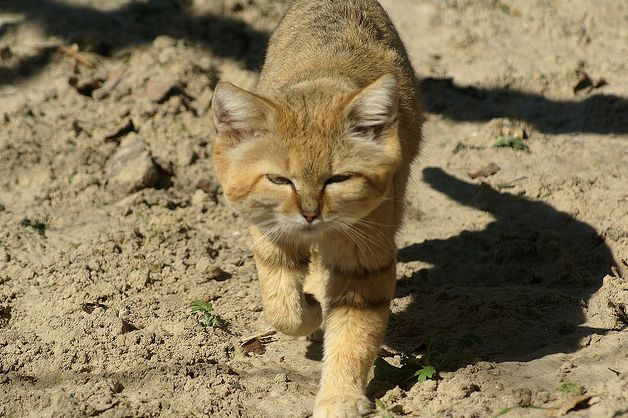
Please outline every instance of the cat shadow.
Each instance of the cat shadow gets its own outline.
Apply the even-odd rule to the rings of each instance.
[[[628,98],[610,94],[599,93],[588,95],[585,99],[563,100],[554,100],[537,94],[502,88],[485,88],[457,85],[451,77],[442,78],[426,77],[418,81],[426,112],[440,114],[451,120],[470,122],[485,122],[495,118],[510,118],[527,122],[543,133],[552,134],[583,132],[602,134],[628,134]]]
[[[585,326],[584,310],[590,298],[602,285],[602,280],[615,262],[610,250],[593,227],[543,202],[497,191],[485,184],[474,184],[453,177],[439,168],[430,167],[423,170],[423,179],[432,188],[463,205],[490,213],[496,219],[479,231],[464,231],[447,239],[431,239],[411,244],[399,250],[398,261],[403,264],[428,265],[398,279],[395,297],[397,307],[393,309],[384,344],[388,350],[410,356],[420,356],[441,371],[453,370],[478,361],[502,362],[511,361],[530,361],[551,354],[573,352],[591,336],[605,334],[608,330]],[[307,358],[320,361],[323,355],[321,343],[311,342],[306,353]],[[388,388],[383,382],[371,381],[367,393],[377,394]]]
[[[477,185],[455,178],[439,168],[423,169],[423,179],[431,187],[458,203],[490,213],[495,219],[481,231],[464,231],[447,239],[430,239],[400,248],[398,262],[432,267],[418,267],[410,274],[400,278],[396,287],[397,308],[393,309],[385,342],[392,350],[414,355],[422,354],[427,362],[435,363],[442,369],[454,369],[480,360],[496,362],[534,360],[550,354],[573,352],[589,336],[607,331],[583,326],[585,319],[583,311],[594,292],[601,287],[603,278],[615,261],[609,248],[593,227],[545,203],[497,191],[485,184]]]
[[[9,0],[0,2],[0,13],[22,14],[23,18],[20,22],[12,23],[12,28],[28,22],[37,24],[39,30],[49,36],[61,39],[67,43],[77,43],[81,50],[89,50],[106,57],[116,53],[124,48],[145,44],[151,42],[160,35],[166,35],[175,39],[183,39],[206,48],[219,57],[230,58],[240,61],[248,70],[258,71],[261,67],[269,37],[267,32],[255,29],[242,21],[227,15],[209,13],[193,14],[185,6],[185,1],[165,0],[131,1],[116,9],[104,9],[65,3],[57,0],[42,1],[36,0]],[[20,59],[10,66],[0,66],[0,85],[13,83],[24,78],[35,76],[50,62],[49,52],[44,51],[36,55]],[[0,37],[13,29],[5,25],[1,25]]]

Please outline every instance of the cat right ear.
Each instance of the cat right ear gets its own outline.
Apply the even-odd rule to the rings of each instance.
[[[385,74],[357,93],[345,108],[345,118],[348,124],[348,128],[353,132],[363,136],[374,138],[378,137],[382,132],[393,125],[397,121],[398,111],[398,85],[395,77],[391,74]]]
[[[260,136],[267,131],[267,123],[268,115],[271,110],[271,103],[267,100],[263,98],[236,86],[228,82],[219,82],[215,88],[212,100],[212,107],[215,127],[218,134],[236,139],[241,139],[244,137],[249,137]]]

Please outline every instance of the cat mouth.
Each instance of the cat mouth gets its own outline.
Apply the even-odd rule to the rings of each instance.
[[[327,226],[322,222],[314,222],[316,223],[300,224],[295,228],[295,232],[301,233],[307,236],[312,236],[317,235],[327,230]]]

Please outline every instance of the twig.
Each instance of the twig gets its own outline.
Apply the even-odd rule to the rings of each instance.
[[[46,44],[37,46],[34,48],[40,52],[47,52],[58,51],[80,64],[92,69],[96,67],[92,60],[83,54],[78,51],[78,45],[69,46],[61,44],[55,43],[50,44]]]
[[[92,97],[98,100],[101,100],[107,97],[117,86],[126,74],[126,70],[120,68],[115,70],[110,73],[102,87],[94,91]]]
[[[65,55],[73,59],[78,63],[83,65],[89,68],[95,68],[95,64],[86,56],[82,54],[78,51],[78,47],[71,47],[64,45],[59,45],[58,50]]]
[[[246,337],[240,339],[241,343],[241,345],[243,345],[252,340],[256,338],[258,339],[262,339],[266,337],[269,337],[276,334],[278,332],[274,330],[269,330],[264,332],[256,334]]]

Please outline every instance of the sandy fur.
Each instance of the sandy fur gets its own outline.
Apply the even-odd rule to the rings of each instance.
[[[278,331],[293,335],[308,335],[323,326],[325,332],[322,378],[314,412],[315,417],[359,417],[370,407],[364,395],[368,372],[382,342],[394,289],[396,258],[395,234],[402,220],[404,195],[410,166],[419,149],[423,118],[415,84],[414,74],[401,41],[383,9],[375,1],[357,0],[343,2],[321,1],[297,1],[288,12],[272,37],[256,94],[248,93],[224,82],[218,85],[214,99],[214,111],[218,133],[214,147],[214,161],[227,199],[251,219],[256,261],[266,318]],[[344,226],[312,235],[269,227],[278,215],[290,221],[305,211],[318,211],[323,220],[344,217]],[[351,172],[351,181],[328,185],[324,182],[337,172]],[[265,175],[279,173],[292,181],[292,187],[270,183]]]

